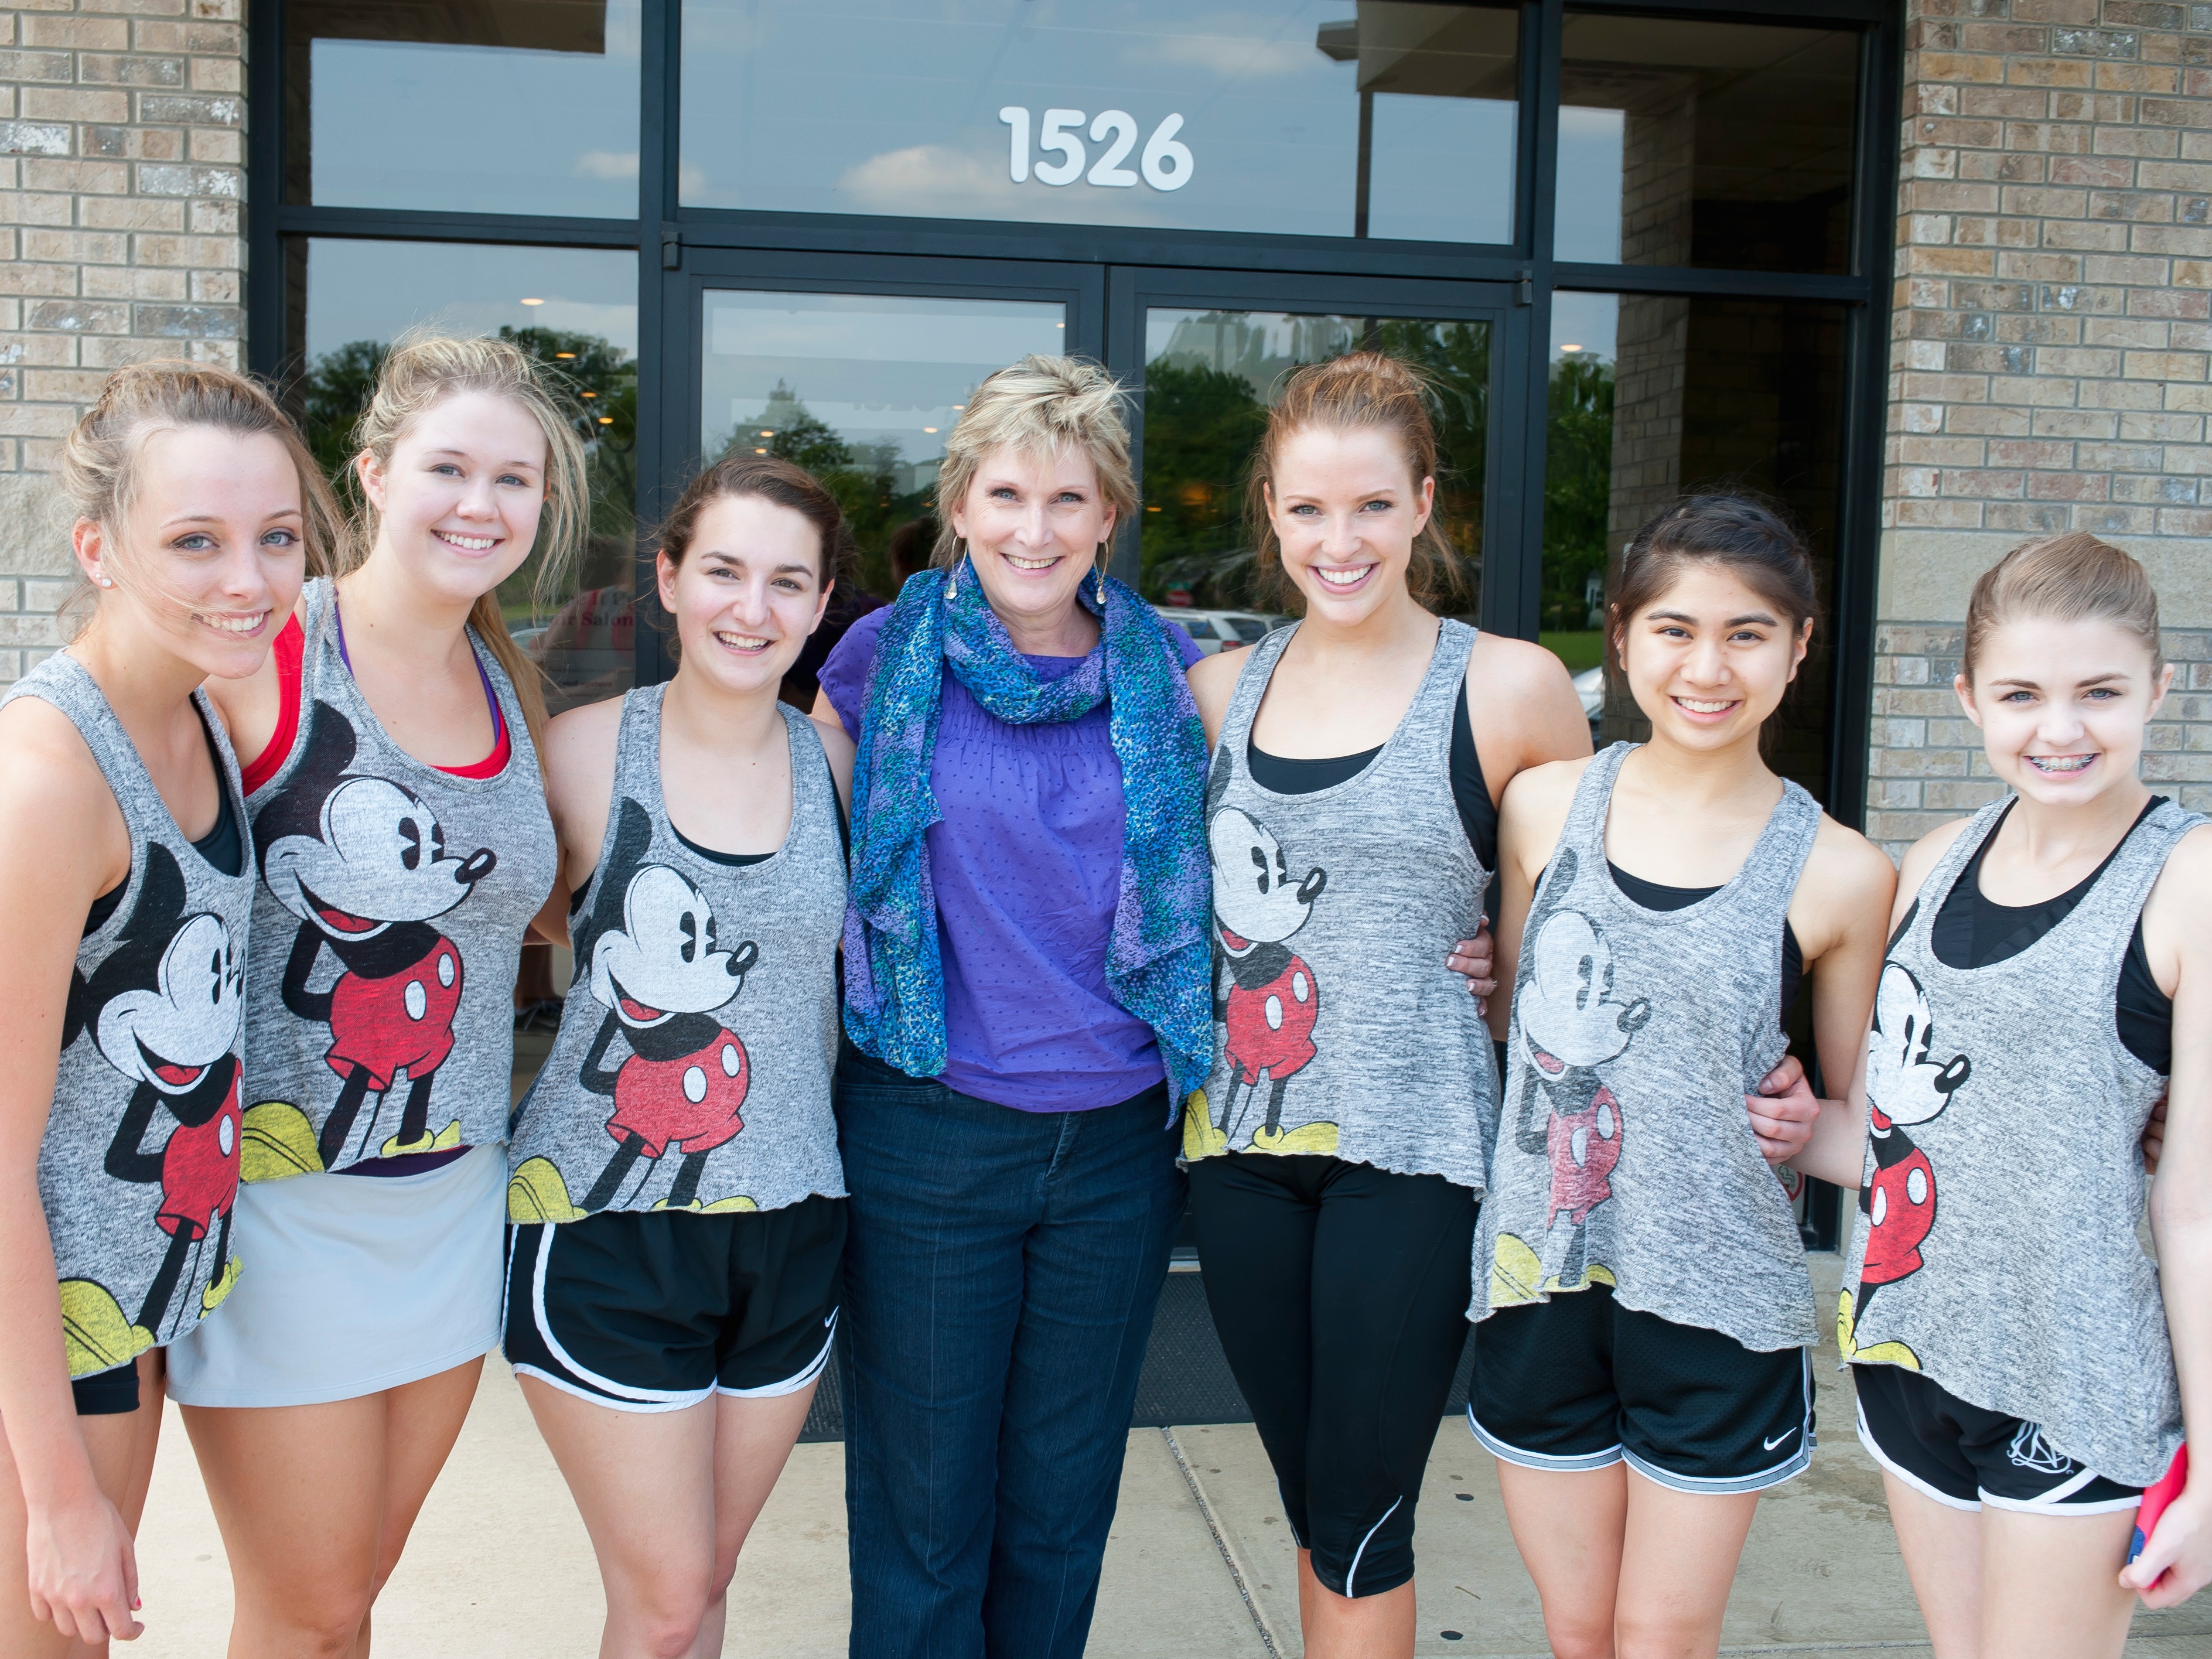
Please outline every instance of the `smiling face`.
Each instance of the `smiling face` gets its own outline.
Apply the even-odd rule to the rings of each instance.
[[[1284,570],[1304,596],[1309,615],[1346,626],[1356,625],[1395,600],[1404,600],[1414,539],[1427,523],[1433,506],[1434,479],[1413,477],[1400,442],[1387,429],[1307,428],[1291,434],[1277,445],[1267,495],[1270,520],[1278,538]]]
[[[483,848],[465,859],[447,855],[443,830],[428,805],[409,791],[382,778],[356,776],[342,781],[323,801],[319,836],[286,836],[271,845],[264,861],[264,878],[271,892],[293,913],[335,939],[367,939],[399,922],[426,921],[456,908],[496,860]]]
[[[1980,642],[1971,683],[1962,672],[1954,685],[1969,718],[1981,729],[1986,754],[1996,775],[2022,796],[2048,805],[2081,805],[2111,788],[2136,789],[2146,726],[2161,705],[2172,677],[2172,666],[2159,667],[2138,635],[2112,621],[2023,617],[1993,629]]]
[[[1215,926],[1223,947],[1231,957],[1242,958],[1259,945],[1280,944],[1302,929],[1327,881],[1324,872],[1315,867],[1295,878],[1275,835],[1237,808],[1224,808],[1216,813],[1208,825],[1209,853],[1214,873]]]
[[[657,557],[661,603],[675,620],[681,646],[678,676],[699,676],[731,694],[775,689],[821,620],[831,591],[820,579],[824,556],[818,529],[799,512],[755,495],[720,496],[700,510],[680,562],[664,550]]]
[[[161,959],[153,987],[129,990],[110,1000],[100,1010],[95,1037],[101,1052],[118,1070],[168,1095],[185,1095],[200,1083],[207,1069],[228,1053],[240,1028],[243,1003],[243,958],[221,918],[204,912],[188,919],[171,939]]]
[[[250,676],[259,668],[304,580],[306,549],[300,477],[283,442],[269,434],[244,437],[211,427],[194,426],[149,432],[135,460],[133,500],[119,527],[80,520],[72,537],[80,563],[100,592],[102,617],[129,617],[129,625],[210,676],[231,679]]]
[[[547,441],[534,416],[519,402],[487,393],[461,391],[443,398],[415,417],[400,434],[386,463],[366,453],[356,462],[363,489],[381,516],[376,550],[395,557],[429,591],[465,604],[493,589],[520,566],[532,549],[546,495]]]
[[[1003,447],[982,457],[963,499],[952,508],[952,526],[966,546],[988,603],[1010,625],[1046,629],[1070,617],[1078,608],[1077,591],[1095,567],[1099,547],[1112,536],[1117,512],[1105,499],[1091,458],[1079,447],[1048,456]]]
[[[750,943],[737,953],[718,949],[718,929],[711,908],[700,890],[682,874],[666,866],[647,865],[639,869],[624,889],[623,930],[603,933],[594,944],[591,968],[592,994],[630,1027],[645,1030],[665,1023],[680,1013],[706,1013],[721,1007],[738,994],[756,953]]]
[[[1694,558],[1683,563],[1671,585],[1618,629],[1616,643],[1634,701],[1661,738],[1692,750],[1708,751],[1756,738],[1760,726],[1778,706],[1809,646],[1811,622],[1793,627],[1786,611],[1723,563]]]

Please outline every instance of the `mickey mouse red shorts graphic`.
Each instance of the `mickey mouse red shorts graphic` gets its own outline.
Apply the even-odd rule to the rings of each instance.
[[[1972,1073],[1972,1061],[1962,1053],[1941,1062],[1930,1057],[1934,1020],[1929,1000],[1917,978],[1902,965],[1890,961],[1883,967],[1869,1042],[1867,1090],[1870,1146],[1876,1168],[1858,1200],[1869,1224],[1856,1298],[1847,1291],[1839,1304],[1838,1340],[1844,1357],[1918,1366],[1917,1355],[1901,1341],[1858,1346],[1856,1334],[1878,1287],[1909,1277],[1924,1264],[1920,1249],[1936,1224],[1937,1189],[1935,1167],[1904,1129],[1939,1117]]]
[[[1237,1125],[1236,1101],[1241,1084],[1249,1103],[1263,1073],[1271,1086],[1263,1132],[1271,1138],[1279,1133],[1285,1085],[1318,1052],[1311,1036],[1320,1012],[1320,990],[1310,966],[1285,943],[1304,927],[1327,884],[1327,872],[1316,866],[1293,885],[1284,851],[1273,832],[1238,808],[1226,806],[1213,812],[1208,825],[1209,852],[1214,874],[1215,965],[1215,1018],[1225,1025],[1224,1053],[1231,1069],[1216,1127],[1232,1137]],[[1225,965],[1231,981],[1224,997],[1220,990],[1221,969]]]
[[[138,896],[114,950],[88,977],[74,981],[66,1015],[64,1049],[86,1032],[110,1066],[136,1084],[104,1158],[106,1172],[117,1181],[161,1187],[155,1224],[170,1237],[161,1261],[136,1316],[131,1352],[168,1340],[226,1297],[239,1265],[228,1255],[230,1225],[240,1178],[241,1131],[236,1042],[245,1000],[243,955],[222,917],[210,913],[184,914],[188,890],[176,859],[165,845],[149,844]],[[200,1309],[171,1305],[192,1257],[212,1239],[214,1254]],[[164,1116],[169,1126],[154,1151],[144,1145]]]
[[[313,705],[307,750],[287,789],[255,823],[255,838],[264,884],[300,921],[281,984],[284,1006],[295,1016],[331,1028],[325,1061],[343,1082],[314,1150],[322,1169],[341,1162],[369,1093],[378,1096],[353,1158],[433,1148],[458,1139],[458,1121],[434,1138],[428,1121],[434,1074],[453,1046],[453,1024],[465,977],[459,947],[428,923],[458,907],[497,865],[491,848],[448,857],[442,828],[428,804],[403,785],[349,770],[357,752],[357,736],[342,713],[319,701]],[[374,1133],[382,1100],[404,1073],[408,1089],[397,1133],[377,1148]],[[313,992],[310,981],[326,947],[343,969],[330,990]]]

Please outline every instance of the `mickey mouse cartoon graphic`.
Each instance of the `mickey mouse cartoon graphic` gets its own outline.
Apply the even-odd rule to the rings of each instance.
[[[195,1253],[213,1237],[214,1258],[199,1311],[212,1310],[228,1296],[239,1267],[228,1255],[229,1232],[240,1166],[240,1065],[234,1048],[242,1018],[243,956],[222,918],[208,911],[186,915],[186,882],[167,847],[149,845],[138,898],[113,950],[89,977],[74,980],[65,1018],[64,1048],[87,1032],[106,1062],[136,1084],[103,1160],[106,1172],[118,1181],[161,1188],[155,1221],[170,1242],[141,1306],[125,1325],[111,1294],[87,1280],[64,1285],[64,1309],[73,1337],[116,1364],[185,1328],[187,1309],[170,1307]],[[143,1144],[164,1114],[170,1124],[151,1152]]]
[[[755,943],[744,940],[732,951],[719,951],[715,917],[703,896],[686,877],[666,865],[640,862],[651,841],[651,822],[637,801],[621,802],[615,849],[595,902],[589,956],[591,994],[608,1010],[580,1069],[583,1086],[616,1103],[605,1128],[618,1147],[580,1205],[585,1214],[606,1207],[640,1158],[657,1163],[672,1146],[681,1146],[684,1158],[663,1208],[693,1208],[708,1154],[739,1134],[750,1075],[746,1048],[713,1014],[735,999],[759,955]],[[606,1069],[605,1057],[618,1031],[631,1052],[618,1067]]]
[[[1248,1108],[1263,1072],[1271,1084],[1263,1133],[1271,1139],[1279,1134],[1285,1084],[1318,1053],[1311,1037],[1320,1009],[1320,993],[1311,967],[1285,943],[1304,927],[1328,882],[1326,871],[1316,866],[1293,884],[1284,851],[1273,832],[1238,808],[1222,807],[1213,812],[1208,824],[1209,854],[1214,872],[1215,1018],[1226,1025],[1224,1054],[1231,1069],[1217,1127],[1223,1135],[1233,1134],[1239,1084],[1245,1089]],[[1224,963],[1231,978],[1225,998],[1219,990]]]
[[[1549,1275],[1525,1241],[1501,1232],[1494,1255],[1493,1305],[1530,1299],[1547,1283],[1577,1288],[1592,1278],[1611,1282],[1609,1269],[1586,1261],[1586,1225],[1590,1213],[1613,1196],[1610,1177],[1621,1156],[1624,1127],[1620,1103],[1595,1068],[1619,1057],[1652,1016],[1647,998],[1623,1002],[1613,995],[1613,961],[1603,933],[1580,911],[1553,908],[1533,920],[1526,946],[1529,972],[1514,996],[1514,1024],[1531,1073],[1522,1094],[1516,1144],[1523,1153],[1545,1156],[1552,1173],[1546,1231],[1565,1213],[1571,1230],[1561,1262]],[[1576,854],[1564,849],[1546,885],[1565,892],[1575,879]],[[1550,1108],[1545,1125],[1535,1127],[1533,1112],[1540,1092]],[[1496,1292],[1500,1279],[1510,1289],[1502,1300]]]
[[[307,1168],[328,1169],[339,1161],[370,1092],[383,1099],[404,1072],[408,1089],[397,1134],[382,1144],[383,1155],[458,1144],[458,1119],[433,1139],[428,1125],[434,1073],[453,1047],[453,1024],[465,981],[459,947],[428,923],[461,904],[497,864],[491,848],[449,857],[442,829],[428,804],[401,784],[349,770],[357,752],[357,736],[343,714],[319,700],[313,707],[307,750],[289,787],[262,813],[254,829],[264,884],[300,921],[282,981],[283,1004],[295,1017],[329,1025],[331,1039],[325,1058],[343,1085]],[[343,970],[328,991],[313,991],[309,982],[326,947]],[[379,1109],[372,1109],[359,1156],[367,1156]]]
[[[1924,1264],[1919,1250],[1937,1219],[1936,1173],[1924,1153],[1905,1132],[1905,1126],[1923,1124],[1940,1115],[1972,1073],[1971,1060],[1962,1053],[1941,1062],[1930,1057],[1933,1014],[1924,990],[1910,969],[1889,961],[1881,972],[1869,1042],[1867,1091],[1870,1146],[1876,1166],[1873,1179],[1861,1188],[1859,1204],[1869,1224],[1856,1300],[1846,1291],[1838,1307],[1838,1340],[1844,1356],[1918,1367],[1917,1357],[1907,1345],[1896,1341],[1857,1347],[1855,1331],[1879,1286],[1907,1278]]]

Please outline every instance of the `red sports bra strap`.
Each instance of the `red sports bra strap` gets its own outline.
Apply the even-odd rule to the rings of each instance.
[[[250,796],[276,775],[294,745],[298,732],[302,697],[304,633],[296,614],[288,619],[271,647],[279,677],[280,709],[277,724],[265,748],[240,770],[243,791]]]

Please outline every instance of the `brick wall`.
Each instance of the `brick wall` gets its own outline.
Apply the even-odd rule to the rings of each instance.
[[[1910,0],[1869,832],[1893,849],[1997,793],[1951,690],[1966,599],[1976,574],[2026,536],[2069,528],[2094,531],[2145,560],[2158,583],[2178,685],[2148,760],[2148,772],[2192,806],[2212,806],[2212,4],[2145,0]]]
[[[75,574],[64,530],[56,525],[51,478],[58,443],[114,365],[146,356],[181,356],[238,366],[243,332],[243,0],[36,0],[0,11],[0,680],[9,680],[59,641],[52,614]]]

